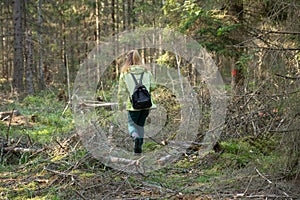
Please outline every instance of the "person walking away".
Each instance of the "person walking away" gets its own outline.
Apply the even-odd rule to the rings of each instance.
[[[144,130],[145,122],[150,112],[150,110],[156,108],[156,106],[151,98],[152,105],[150,108],[140,109],[134,109],[131,100],[131,95],[133,94],[136,84],[132,75],[139,81],[142,76],[142,84],[146,87],[150,94],[156,87],[153,76],[149,68],[148,68],[142,64],[140,55],[137,50],[133,50],[128,53],[125,62],[121,69],[121,72],[119,80],[118,97],[118,107],[121,111],[125,108],[128,112],[128,129],[129,135],[133,138],[134,142],[134,153],[138,154],[142,153],[142,146],[144,142]],[[123,105],[126,100],[126,106]]]

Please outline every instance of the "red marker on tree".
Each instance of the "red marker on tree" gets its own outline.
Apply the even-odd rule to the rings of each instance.
[[[235,69],[234,68],[231,72],[231,74],[233,77],[237,75],[237,70]]]

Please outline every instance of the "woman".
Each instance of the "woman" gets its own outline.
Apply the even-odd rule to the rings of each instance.
[[[133,50],[128,53],[125,63],[121,69],[121,74],[119,79],[118,98],[118,105],[120,110],[124,110],[124,101],[126,101],[126,109],[128,112],[128,130],[130,135],[134,140],[134,153],[142,153],[142,148],[144,137],[144,127],[146,119],[148,116],[151,109],[156,107],[152,100],[152,106],[147,109],[134,109],[130,100],[130,97],[133,93],[135,87],[135,83],[131,74],[131,73],[135,76],[138,81],[143,73],[142,83],[150,93],[155,87],[154,80],[152,74],[149,69],[144,66],[141,61],[141,58],[137,50]]]

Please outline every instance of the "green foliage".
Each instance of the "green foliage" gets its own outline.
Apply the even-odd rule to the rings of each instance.
[[[238,61],[234,64],[236,64],[235,69],[242,70],[243,72],[244,75],[246,73],[245,71],[245,69],[246,71],[249,64],[249,61],[252,61],[254,57],[254,55],[249,52],[247,53],[242,53],[239,57]]]
[[[278,142],[275,138],[265,138],[256,138],[258,139],[251,138],[237,139],[233,139],[226,141],[221,142],[221,146],[222,152],[220,158],[223,161],[221,162],[223,167],[238,168],[242,168],[246,166],[251,163],[259,163],[263,160],[268,159],[266,160],[275,159],[280,156],[273,153],[276,147]],[[269,164],[271,163],[267,162],[269,166]]]
[[[32,145],[54,148],[41,153],[34,154],[27,152],[9,152],[1,155],[0,169],[1,173],[0,198],[11,199],[69,199],[80,198],[76,192],[78,188],[84,190],[86,185],[95,192],[115,190],[125,195],[122,186],[131,186],[130,191],[147,187],[144,182],[152,184],[151,191],[158,188],[159,194],[173,192],[203,192],[199,186],[206,184],[205,188],[215,186],[216,179],[226,172],[256,167],[265,172],[272,171],[299,177],[299,154],[299,109],[300,101],[298,80],[287,77],[297,77],[299,69],[294,66],[300,58],[300,54],[296,52],[289,53],[285,48],[294,48],[299,46],[299,37],[294,33],[269,33],[268,30],[288,30],[298,20],[297,13],[299,6],[296,1],[277,1],[273,0],[255,1],[243,1],[244,18],[239,20],[235,14],[229,13],[234,9],[231,1],[198,1],[194,0],[136,1],[99,1],[99,14],[100,22],[96,25],[95,1],[83,0],[80,1],[44,1],[42,7],[43,25],[36,24],[38,14],[36,1],[26,4],[23,22],[26,30],[32,30],[32,35],[36,45],[33,45],[33,63],[39,63],[39,58],[43,59],[45,75],[49,85],[64,83],[66,75],[64,66],[69,63],[71,80],[75,75],[79,65],[94,46],[96,26],[100,27],[100,39],[123,30],[142,26],[169,27],[191,36],[210,51],[232,56],[230,59],[235,60],[235,67],[245,76],[248,92],[254,91],[249,102],[242,100],[242,106],[250,106],[246,113],[237,103],[234,118],[268,107],[278,108],[279,118],[264,118],[265,123],[279,123],[276,129],[281,135],[273,135],[266,131],[255,137],[247,137],[222,141],[220,152],[211,152],[203,158],[191,155],[184,155],[176,163],[170,163],[170,167],[153,172],[144,177],[127,175],[110,170],[103,175],[106,168],[97,160],[91,159],[89,153],[78,143],[70,149],[61,147],[57,144],[67,135],[73,132],[74,126],[70,110],[63,113],[66,106],[65,102],[58,101],[55,92],[41,92],[34,96],[29,96],[18,102],[7,104],[6,95],[0,97],[1,109],[18,109],[23,117],[21,123],[12,124],[9,129],[6,121],[0,121],[1,138],[5,138],[9,132],[9,144],[23,143],[24,139]],[[0,91],[11,92],[10,74],[12,66],[9,61],[13,60],[13,55],[4,50],[12,49],[13,39],[7,34],[13,31],[13,21],[9,19],[12,9],[12,1],[6,1],[7,5],[3,8],[3,63],[0,82]],[[174,119],[180,118],[180,104],[173,98],[172,93],[164,88],[158,88],[157,93],[159,103],[167,108],[168,116],[170,121],[163,130],[166,136],[175,135],[179,124]],[[249,63],[261,63],[263,77],[278,73],[283,75],[281,84],[276,78],[266,86],[261,84],[261,79],[254,77],[253,81],[246,76],[251,68]],[[104,75],[108,79],[96,94],[109,102],[112,98],[109,89],[116,86],[114,62]],[[114,115],[103,107],[97,110],[101,115],[99,126],[108,127]],[[172,67],[176,66],[175,56],[168,52],[159,57],[157,63]],[[144,153],[160,150],[161,145],[148,140],[144,144]],[[238,128],[237,133],[244,132],[245,124],[233,121],[231,125]],[[39,55],[38,42],[39,32],[41,30],[43,55]],[[211,112],[202,110],[205,119],[210,119]],[[95,178],[108,179],[108,181],[91,183]],[[34,70],[35,84],[39,83],[37,70]],[[258,47],[260,52],[251,52],[248,47]],[[101,190],[104,184],[109,182],[109,189]],[[258,105],[250,107],[253,98]],[[266,103],[264,99],[272,99],[273,104]],[[269,130],[266,124],[262,124],[265,130]],[[273,51],[273,49],[284,49],[284,51]],[[187,189],[191,185],[198,189]],[[241,45],[243,50],[234,47]],[[251,175],[251,187],[254,182]],[[271,59],[266,52],[271,52]],[[114,183],[119,184],[113,189]],[[263,85],[263,90],[257,91]],[[259,99],[257,95],[265,96]],[[70,193],[73,198],[69,198]]]
[[[160,56],[156,61],[158,64],[163,65],[169,67],[173,67],[177,66],[176,62],[176,58],[175,55],[169,52],[166,52],[166,53]]]
[[[156,143],[156,142],[148,141],[150,142],[145,142],[143,145],[143,150],[146,154],[148,152],[152,152],[154,151],[162,148],[162,145]]]
[[[218,8],[219,3],[216,3],[216,5],[208,5],[207,6],[208,2],[204,3],[197,1],[183,1],[169,0],[171,1],[166,1],[163,8],[164,14],[169,19],[177,19],[169,22],[167,26],[171,26],[180,31],[189,35],[193,35],[193,36],[199,43],[205,47],[210,51],[214,51],[219,53],[230,54],[235,52],[229,52],[229,49],[225,46],[236,43],[233,34],[241,25],[241,24],[227,17],[226,16],[226,11],[223,11]],[[207,7],[212,7],[208,10]],[[178,16],[180,17],[178,21]]]
[[[217,29],[216,37],[217,36],[219,37],[228,35],[230,32],[241,26],[241,24],[227,24],[229,25],[223,24],[223,26]]]
[[[191,158],[187,157],[185,157],[185,158],[177,162],[175,166],[177,166],[183,168],[190,168],[194,166],[199,163],[199,158],[195,156]]]
[[[227,147],[228,152],[225,153],[221,156],[226,160],[225,163],[227,163],[233,167],[242,168],[240,167],[245,167],[250,161],[254,159],[257,155],[248,144],[244,143],[240,143],[242,144],[229,144]]]

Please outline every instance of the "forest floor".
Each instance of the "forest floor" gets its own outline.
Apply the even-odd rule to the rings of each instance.
[[[182,155],[177,161],[170,163],[167,167],[147,173],[129,174],[106,166],[92,156],[82,145],[79,137],[75,131],[71,111],[65,111],[66,103],[57,100],[55,95],[51,93],[38,96],[30,96],[21,101],[8,100],[5,95],[1,95],[0,102],[0,112],[2,112],[0,127],[1,132],[0,137],[0,199],[118,199],[196,199],[200,200],[221,199],[300,199],[299,178],[287,178],[283,158],[275,152],[266,152],[266,147],[262,148],[255,144],[248,138],[240,138],[235,140],[221,141],[218,150],[209,152],[205,157],[199,157],[197,151]],[[272,146],[271,142],[261,141],[266,146]],[[13,113],[13,109],[19,111]]]

